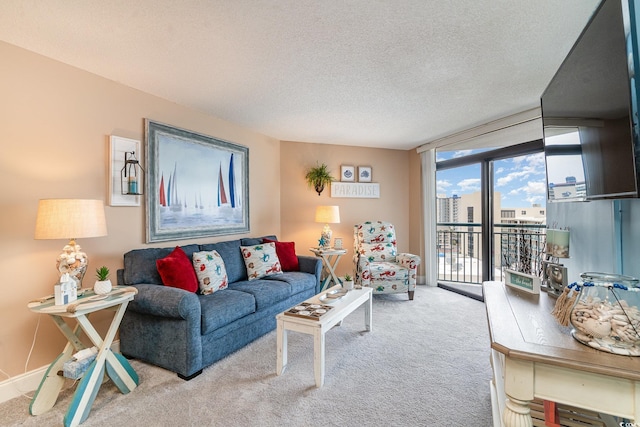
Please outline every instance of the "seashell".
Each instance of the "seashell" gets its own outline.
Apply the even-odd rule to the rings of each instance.
[[[611,347],[610,349],[612,353],[623,355],[629,355],[630,353],[628,349],[626,349],[615,347]]]
[[[592,319],[586,319],[583,323],[584,330],[587,334],[592,336],[596,338],[602,338],[608,336],[611,331],[611,323],[607,322],[604,322]]]
[[[589,341],[588,344],[590,346],[597,349],[601,348],[601,345],[596,341]]]

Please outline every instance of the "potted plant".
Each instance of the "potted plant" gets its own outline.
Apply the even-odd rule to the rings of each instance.
[[[312,185],[319,196],[323,190],[324,190],[325,186],[335,180],[328,169],[327,165],[323,163],[322,165],[314,167],[308,170],[305,177],[307,183],[310,188]]]
[[[352,278],[349,274],[345,274],[342,280],[342,285],[343,289],[348,290],[350,290],[354,288],[354,283]]]
[[[112,289],[112,284],[109,278],[110,270],[105,266],[96,269],[96,276],[97,280],[94,285],[94,292],[97,294],[105,294],[109,293]]]

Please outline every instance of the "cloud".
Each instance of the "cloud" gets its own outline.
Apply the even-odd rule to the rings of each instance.
[[[470,179],[465,179],[461,181],[457,184],[461,191],[479,191],[481,187],[481,179],[477,178],[468,178]]]
[[[445,180],[437,180],[436,185],[436,189],[438,194],[442,193],[446,193],[448,188],[450,188],[452,185],[449,181]]]
[[[473,150],[457,150],[459,151],[455,151],[452,155],[453,158],[457,158],[462,157],[469,155],[473,153]]]

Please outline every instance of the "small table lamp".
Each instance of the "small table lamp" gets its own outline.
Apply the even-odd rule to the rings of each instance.
[[[322,223],[326,223],[322,231],[321,236],[319,240],[319,246],[325,248],[331,248],[331,240],[332,232],[329,226],[329,223],[340,223],[339,206],[318,206],[316,209],[315,222]]]
[[[39,201],[36,223],[35,239],[70,239],[69,243],[63,247],[63,252],[56,258],[56,266],[60,276],[66,272],[76,283],[77,290],[81,288],[83,277],[86,271],[88,261],[87,257],[75,240],[77,238],[82,238],[106,236],[107,232],[103,200],[73,199],[43,199]]]

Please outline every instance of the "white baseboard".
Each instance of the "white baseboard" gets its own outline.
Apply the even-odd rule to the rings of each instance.
[[[0,383],[0,403],[4,402],[23,395],[32,396],[34,392],[38,387],[47,370],[49,365],[36,369],[10,378]],[[111,347],[113,352],[119,352],[119,341],[114,341]]]

